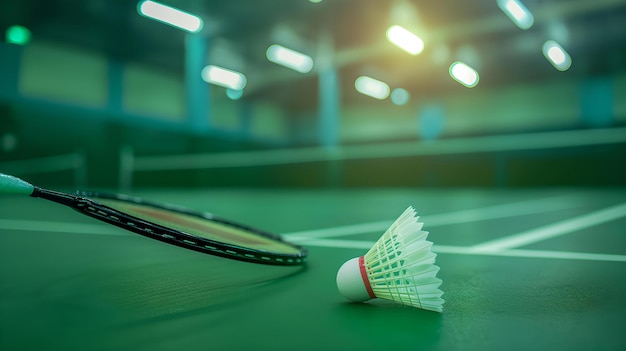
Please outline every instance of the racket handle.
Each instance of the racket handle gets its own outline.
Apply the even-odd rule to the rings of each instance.
[[[34,186],[27,182],[23,180],[13,176],[1,173],[0,174],[0,193],[8,194],[12,194],[31,195],[34,190]]]

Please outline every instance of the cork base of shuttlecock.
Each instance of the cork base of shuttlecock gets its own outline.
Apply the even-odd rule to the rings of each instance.
[[[338,271],[336,280],[339,292],[347,299],[354,302],[360,302],[369,300],[375,297],[371,289],[365,268],[363,255],[349,260],[342,265]]]

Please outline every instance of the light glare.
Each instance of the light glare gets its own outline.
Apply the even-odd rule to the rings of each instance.
[[[280,45],[274,44],[269,47],[266,52],[266,57],[272,62],[297,71],[301,73],[307,73],[311,71],[313,67],[313,61],[311,57],[296,51],[287,48]]]
[[[184,30],[190,32],[196,33],[202,30],[204,24],[201,18],[195,15],[183,11],[151,0],[139,2],[138,9],[139,14],[144,16],[161,22]]]
[[[30,31],[25,27],[19,25],[15,25],[8,28],[6,32],[6,42],[19,45],[26,45],[30,41],[31,35]]]
[[[227,97],[232,100],[236,100],[240,99],[243,95],[243,90],[239,90],[227,89],[226,92]]]
[[[406,104],[409,100],[410,96],[408,91],[402,88],[396,88],[391,92],[391,96],[390,96],[393,103],[400,106]]]
[[[566,71],[571,67],[572,61],[570,56],[555,40],[549,40],[544,43],[542,50],[544,55],[548,60],[557,70],[562,71]]]
[[[412,55],[417,55],[422,52],[424,48],[424,44],[421,38],[420,38],[408,30],[402,27],[397,25],[393,25],[387,30],[386,35],[389,41]]]
[[[499,7],[518,27],[525,30],[530,28],[534,22],[534,17],[530,11],[518,0],[498,0],[497,2]]]
[[[454,62],[450,67],[449,72],[451,77],[466,87],[471,88],[477,85],[479,80],[479,76],[476,70],[464,63],[460,62]]]
[[[367,76],[362,76],[357,78],[355,82],[355,86],[356,90],[360,93],[380,100],[384,100],[389,96],[390,90],[389,86],[383,82]]]
[[[203,80],[208,83],[218,85],[229,89],[236,90],[243,90],[247,82],[246,77],[241,73],[220,67],[212,65],[208,65],[202,70],[201,75]]]

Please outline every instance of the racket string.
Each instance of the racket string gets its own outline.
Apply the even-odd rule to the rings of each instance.
[[[112,224],[118,224],[123,227],[130,227],[137,230],[141,234],[146,233],[155,238],[160,237],[167,240],[175,240],[182,246],[189,246],[204,251],[208,250],[214,252],[218,252],[226,255],[249,259],[275,262],[280,263],[300,264],[306,261],[302,257],[292,258],[273,257],[262,255],[257,255],[246,252],[241,252],[230,249],[222,249],[218,247],[209,245],[203,245],[182,236],[177,236],[162,232],[158,232],[149,227],[136,222],[121,218],[108,212],[102,210],[84,203],[78,203],[76,208],[92,216],[106,219],[106,221]]]

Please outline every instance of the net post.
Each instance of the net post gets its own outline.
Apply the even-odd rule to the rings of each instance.
[[[74,170],[75,186],[78,188],[82,188],[86,187],[87,183],[87,170],[86,153],[81,149],[75,151],[74,158]]]
[[[125,192],[131,189],[132,183],[133,172],[134,162],[134,152],[131,146],[125,145],[120,148],[120,152],[119,179],[119,188]]]

